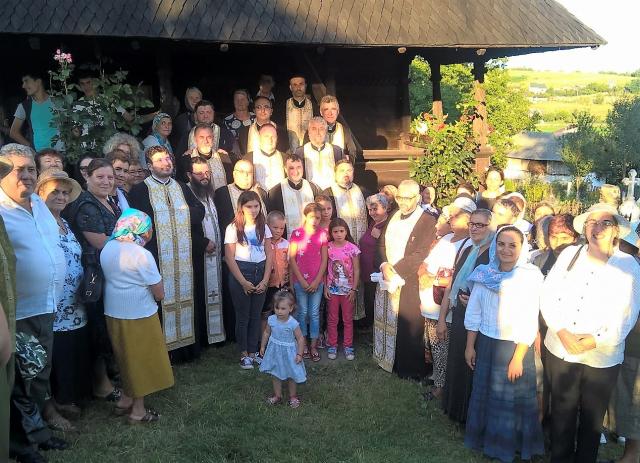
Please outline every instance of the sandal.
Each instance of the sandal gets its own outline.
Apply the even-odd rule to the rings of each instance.
[[[107,402],[118,402],[122,396],[122,390],[116,387],[114,387],[112,391],[105,396],[94,396],[98,399],[103,400]]]
[[[282,403],[282,397],[279,397],[274,395],[272,396],[271,396],[266,399],[266,403],[270,405],[277,405]]]
[[[141,424],[148,424],[159,421],[160,416],[158,413],[152,410],[148,409],[143,417],[139,418],[140,419],[133,418],[129,416],[128,419],[128,423],[132,425]]]
[[[288,402],[289,407],[293,409],[299,408],[301,406],[301,402],[299,398],[297,397],[291,397]]]
[[[322,359],[321,358],[320,354],[316,351],[311,353],[311,358],[313,362],[318,362]]]
[[[305,347],[303,353],[303,359],[310,359],[311,357],[310,353],[307,347]]]

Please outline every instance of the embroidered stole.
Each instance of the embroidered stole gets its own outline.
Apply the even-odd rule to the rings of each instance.
[[[291,187],[287,179],[280,182],[282,190],[282,195],[284,207],[284,212],[287,223],[287,234],[289,238],[294,230],[301,227],[303,223],[303,211],[305,206],[309,203],[314,202],[314,195],[310,184],[307,180],[303,179],[303,185],[301,189],[297,190]]]
[[[226,337],[223,323],[222,300],[221,273],[221,251],[223,244],[219,228],[218,215],[215,205],[209,197],[206,201],[201,201],[205,208],[205,217],[202,223],[205,237],[215,244],[217,250],[212,254],[204,253],[205,271],[206,317],[208,341],[209,344],[225,341]]]
[[[326,143],[322,150],[318,151],[312,147],[311,143],[309,142],[304,145],[304,160],[306,179],[316,184],[323,190],[333,186],[335,175],[334,171],[335,165],[334,153],[332,144]]]
[[[253,152],[255,153],[259,148],[259,133],[258,128],[255,122],[249,127],[248,131],[247,148],[246,147],[247,153]]]
[[[215,152],[219,149],[220,133],[220,127],[216,124],[212,122],[211,126],[213,130],[213,140],[212,151]],[[188,141],[188,149],[192,149],[196,148],[195,135],[195,127],[190,130]]]
[[[266,156],[258,146],[258,150],[253,151],[254,176],[255,180],[260,186],[268,191],[274,186],[281,182],[285,178],[283,159],[282,153],[277,150],[270,156]]]
[[[157,182],[150,176],[144,181],[149,191],[149,195],[154,214],[153,223],[157,241],[159,265],[165,291],[165,298],[161,303],[163,327],[167,347],[169,351],[195,343],[193,283],[192,250],[189,208],[180,185],[172,180],[166,185]]]
[[[304,136],[308,128],[308,124],[313,115],[313,109],[311,100],[307,97],[305,97],[305,105],[301,108],[296,107],[293,101],[293,96],[287,100],[286,107],[286,124],[291,151],[294,152],[296,148],[302,145],[304,138]]]
[[[330,143],[335,146],[339,146],[344,152],[345,146],[345,138],[344,129],[341,123],[337,122],[335,124],[335,129],[332,133],[328,132],[327,133],[326,141]]]
[[[374,339],[373,354],[380,367],[386,371],[392,372],[395,359],[395,353],[397,330],[397,320],[402,287],[398,288],[393,294],[380,289],[380,285],[377,285],[374,307]],[[393,265],[404,257],[408,240],[423,212],[419,206],[407,219],[401,221],[401,215],[399,211],[394,214],[387,226],[385,237],[386,243],[393,243],[393,246],[386,245],[386,261]]]
[[[234,183],[227,185],[227,186],[232,204],[234,215],[237,213],[238,201],[240,194],[244,191],[236,186]],[[266,215],[267,210],[262,198],[260,194],[257,189],[255,184],[250,190],[256,192],[260,198],[261,208],[262,213]]]

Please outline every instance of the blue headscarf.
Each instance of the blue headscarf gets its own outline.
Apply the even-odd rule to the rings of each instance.
[[[152,134],[156,139],[158,141],[158,145],[163,147],[167,149],[169,153],[173,154],[173,150],[168,138],[164,138],[158,133],[157,128],[161,121],[166,118],[171,119],[171,117],[168,113],[160,112],[153,118],[152,125]]]
[[[127,208],[121,215],[117,221],[113,232],[108,241],[113,240],[133,242],[141,246],[145,245],[151,237],[152,233],[152,219],[145,213],[137,209]]]
[[[528,263],[529,244],[525,235],[515,226],[509,225],[501,228],[494,237],[490,249],[490,260],[489,264],[481,265],[474,270],[469,277],[467,281],[473,284],[479,283],[485,286],[489,289],[495,292],[499,292],[502,281],[513,277],[516,272],[534,270],[539,273],[539,269],[532,264]],[[499,266],[500,264],[497,254],[497,238],[501,232],[508,230],[516,230],[523,235],[523,242],[519,257],[514,267],[509,271],[505,272],[500,270]]]

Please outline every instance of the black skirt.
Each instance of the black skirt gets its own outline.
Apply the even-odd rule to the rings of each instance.
[[[445,384],[442,397],[442,407],[445,414],[451,419],[463,424],[466,420],[473,379],[473,372],[466,363],[465,359],[465,355],[467,332],[464,326],[464,320],[466,312],[466,307],[455,307],[452,311],[452,321],[450,335],[449,349],[447,363]]]
[[[54,332],[54,338],[52,354],[52,368],[50,378],[50,383],[53,396],[57,403],[64,405],[75,404],[80,404],[91,397],[91,358],[89,344],[89,328],[87,326],[75,330]]]

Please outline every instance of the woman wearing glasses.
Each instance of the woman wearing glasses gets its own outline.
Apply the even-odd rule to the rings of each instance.
[[[587,244],[580,246],[569,246],[559,255],[544,284],[541,300],[541,310],[548,328],[544,343],[548,351],[546,369],[551,386],[551,462],[596,462],[602,421],[624,356],[625,339],[636,322],[640,305],[640,268],[632,256],[622,253],[618,248],[618,241],[630,231],[630,224],[610,205],[599,203],[574,219],[573,227],[584,235]]]

